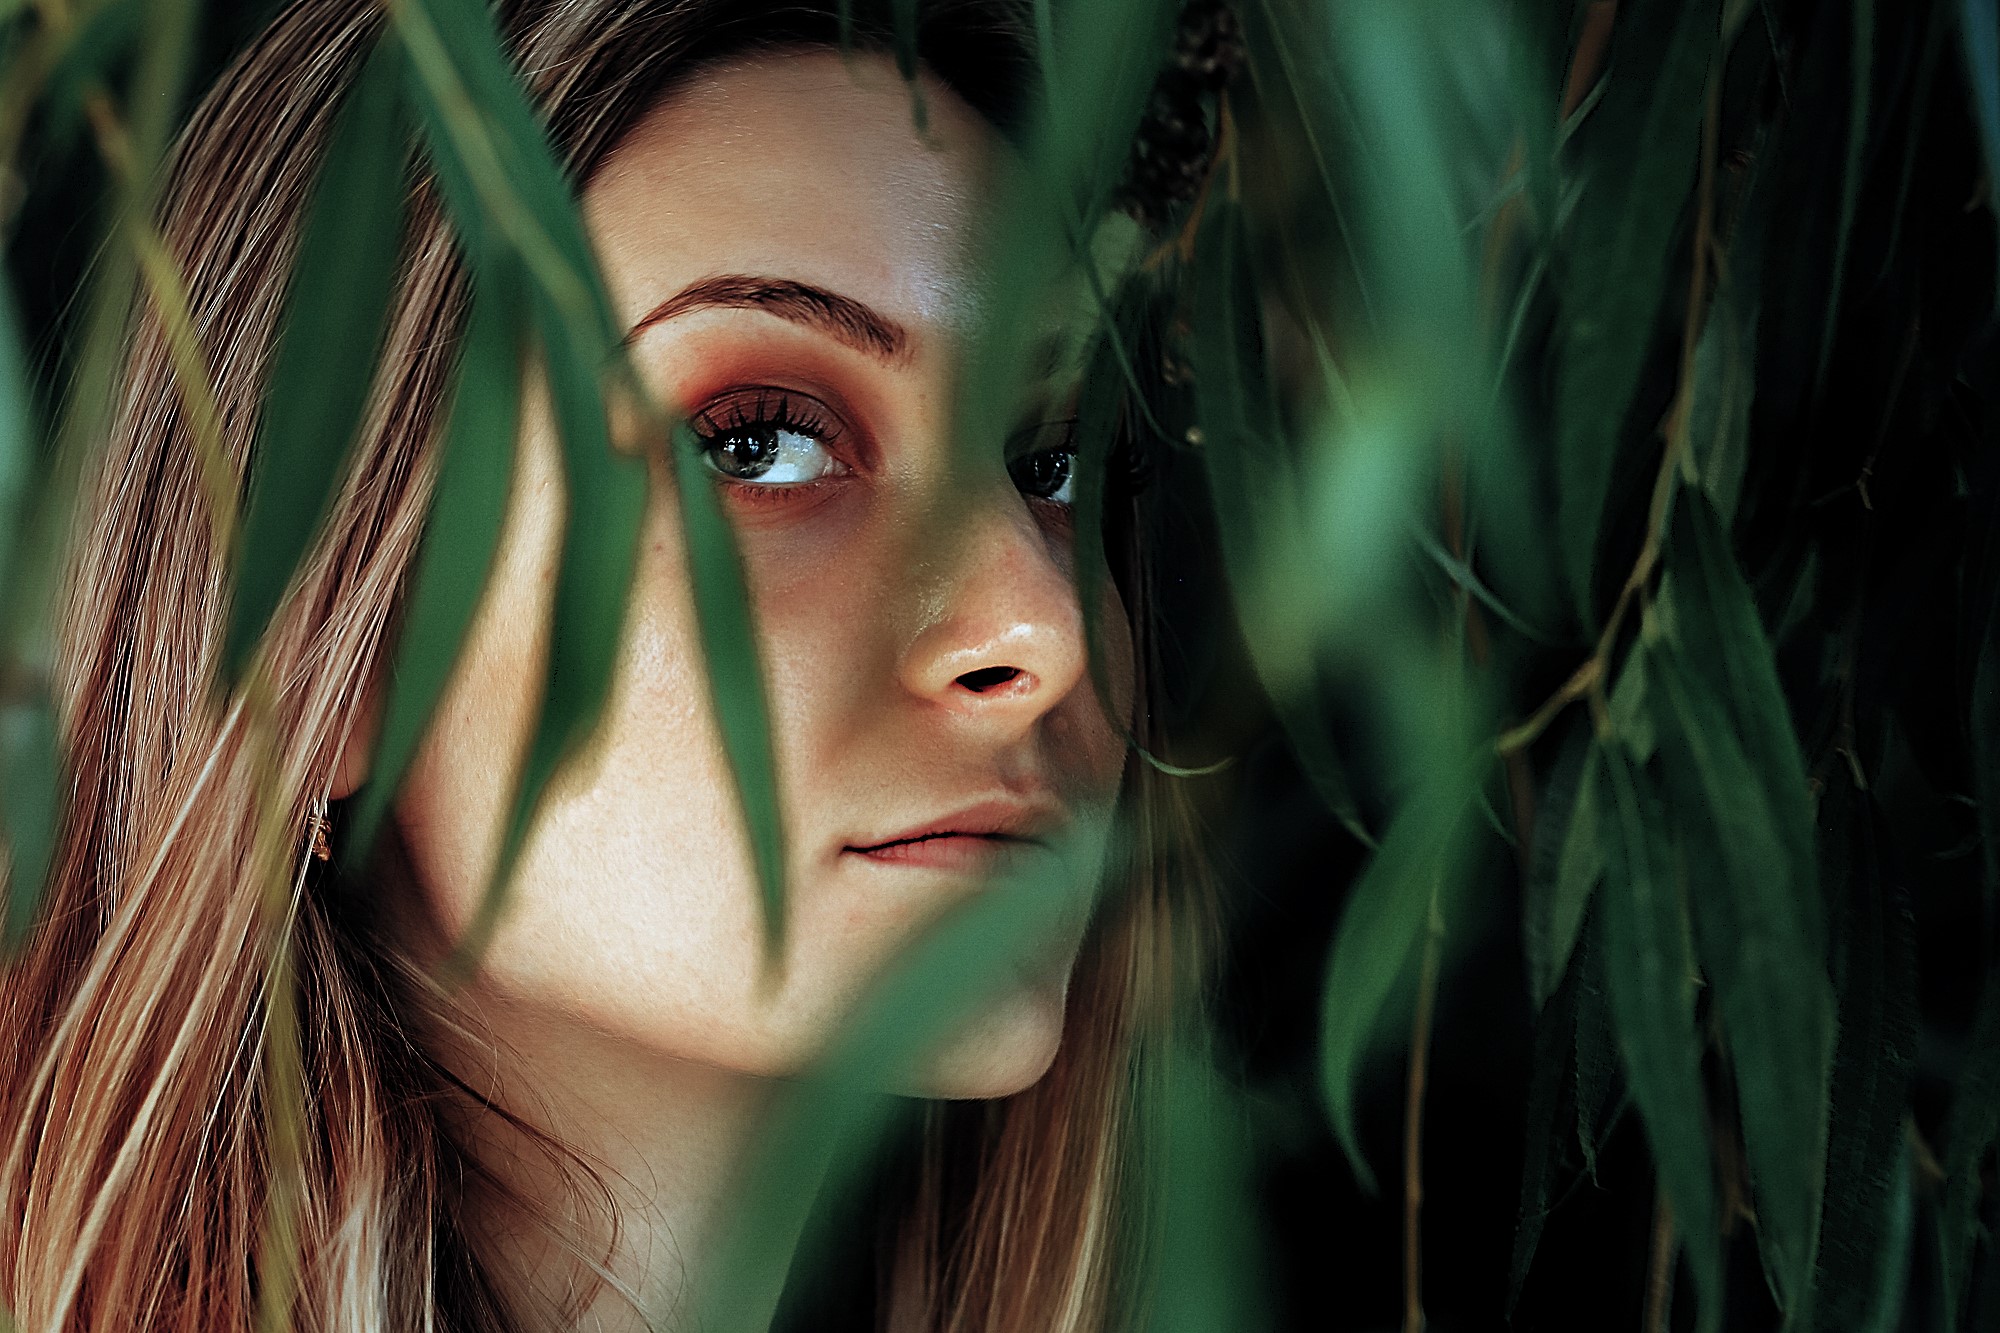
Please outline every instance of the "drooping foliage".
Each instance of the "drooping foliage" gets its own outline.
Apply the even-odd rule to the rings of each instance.
[[[1511,1256],[1511,1289],[1484,1292],[1481,1319],[1572,1279],[1559,1222],[1581,1187],[1612,1189],[1649,1237],[1644,1275],[1578,1327],[1986,1328],[2000,1310],[1994,1178],[2000,1087],[2000,12],[1992,0],[1190,0],[1039,0],[1047,96],[993,233],[989,309],[964,390],[964,447],[983,447],[1049,273],[1081,274],[1090,300],[1078,429],[1081,570],[1102,558],[1104,472],[1148,458],[1142,523],[1187,594],[1162,596],[1176,748],[1146,759],[1203,794],[1239,927],[1270,903],[1328,902],[1287,986],[1245,984],[1267,961],[1252,930],[1225,941],[1218,1018],[1164,1092],[1152,1320],[1162,1328],[1359,1326],[1354,1290],[1380,1287],[1412,1329],[1465,1248]],[[247,494],[216,497],[238,570],[224,685],[241,685],[323,512],[365,408],[410,181],[434,179],[464,246],[474,291],[433,516],[400,633],[377,782],[359,799],[359,837],[375,827],[445,681],[496,542],[524,348],[546,363],[570,497],[541,720],[508,834],[511,857],[548,779],[589,732],[607,690],[644,493],[636,462],[611,448],[606,401],[632,402],[678,461],[670,404],[649,404],[625,365],[570,191],[486,9],[472,0],[399,0],[342,113],[302,239]],[[0,291],[0,813],[8,848],[7,937],[32,929],[62,773],[46,684],[55,557],[82,457],[100,428],[134,291],[163,311],[196,435],[207,439],[200,331],[174,321],[177,279],[152,227],[152,186],[198,40],[243,22],[176,0],[1,5],[0,200],[13,284]],[[869,1093],[1034,922],[1035,887],[948,926],[897,968],[775,1137],[717,1289],[717,1327],[766,1321],[803,1216],[784,1182],[864,1155],[889,1118]],[[753,839],[772,944],[784,931],[783,846],[754,632],[728,527],[693,472],[677,474],[712,697]],[[1423,1217],[1428,1149],[1456,1119],[1430,1099],[1440,1021],[1515,1033],[1525,1141],[1484,1145],[1520,1181],[1517,1227],[1481,1236]],[[1340,1268],[1257,1173],[1286,1136],[1400,1197],[1402,1275]],[[106,248],[87,268],[69,231],[82,213]],[[505,861],[470,949],[504,908]],[[1313,1034],[1267,1060],[1258,1032]]]

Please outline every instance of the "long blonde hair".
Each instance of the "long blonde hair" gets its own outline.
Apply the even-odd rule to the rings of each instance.
[[[270,811],[298,830],[329,785],[367,686],[380,672],[432,488],[434,436],[468,301],[451,228],[421,182],[414,193],[399,289],[371,415],[331,514],[265,644],[272,748],[254,744],[247,700],[215,690],[228,572],[161,320],[138,310],[114,422],[78,517],[55,678],[67,769],[66,807],[41,921],[0,981],[0,1301],[26,1333],[69,1328],[206,1332],[248,1328],[285,1262],[293,1327],[330,1332],[514,1329],[526,1316],[503,1303],[459,1214],[481,1171],[450,1131],[468,1096],[417,1039],[416,1011],[436,1000],[423,977],[378,944],[366,920],[309,883],[302,843],[284,910],[272,913],[255,839]],[[1184,966],[1193,877],[1146,851],[1087,946],[1058,1063],[1034,1089],[995,1104],[942,1113],[903,1215],[894,1279],[898,1328],[987,1333],[1115,1328],[1131,1304],[1120,1261],[1135,1231],[1128,1163],[1140,1055]],[[240,494],[296,231],[332,113],[384,20],[373,0],[300,0],[278,18],[205,98],[182,135],[164,197],[163,232],[182,269]],[[832,41],[835,6],[690,0],[507,0],[500,18],[557,147],[580,182],[677,75],[701,60],[769,40]],[[1015,116],[1031,63],[1017,6],[1006,0],[968,0],[926,11],[920,46],[931,68],[990,119]],[[295,1005],[299,1124],[278,1127],[268,1097],[270,1036]],[[1135,763],[1127,789],[1148,847],[1177,843],[1175,803],[1156,774]],[[296,1135],[299,1185],[287,1208],[274,1205],[273,1135]],[[262,1248],[266,1223],[280,1212],[294,1220],[284,1256]]]

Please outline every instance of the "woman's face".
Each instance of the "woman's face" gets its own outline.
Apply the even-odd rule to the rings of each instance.
[[[1010,471],[1000,450],[971,459],[953,445],[955,361],[975,320],[974,225],[1005,148],[973,112],[933,81],[926,131],[913,128],[910,93],[886,60],[822,52],[764,56],[713,71],[684,86],[643,120],[587,187],[582,207],[636,365],[656,395],[691,414],[746,565],[768,681],[788,849],[789,933],[780,986],[768,986],[756,878],[710,708],[667,461],[654,456],[645,528],[614,687],[595,738],[542,801],[477,986],[482,1001],[552,1041],[626,1043],[637,1058],[691,1061],[761,1076],[796,1071],[878,968],[944,908],[978,890],[996,861],[1046,856],[1037,846],[1109,813],[1123,766],[1131,655],[1115,593],[1100,590],[1115,724],[1091,685],[1059,457]],[[452,937],[471,919],[498,846],[509,782],[529,737],[545,661],[563,501],[558,445],[539,393],[531,391],[508,526],[478,621],[397,809],[430,917]],[[932,1062],[922,1090],[939,1095],[1004,1095],[1038,1078],[1058,1042],[1076,925]],[[1022,407],[1021,427],[1064,414],[1044,397]]]

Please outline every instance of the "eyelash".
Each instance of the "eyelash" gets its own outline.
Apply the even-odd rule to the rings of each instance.
[[[751,386],[735,390],[693,414],[690,421],[698,437],[708,446],[729,433],[753,430],[785,430],[807,435],[829,446],[838,443],[842,434],[837,421],[826,405],[802,393],[774,386]]]

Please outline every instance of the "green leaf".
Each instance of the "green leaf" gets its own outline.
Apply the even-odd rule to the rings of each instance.
[[[7,860],[5,900],[0,902],[0,946],[9,951],[19,947],[34,924],[43,896],[58,829],[61,769],[55,713],[47,694],[39,690],[27,698],[11,699],[0,705],[0,821],[4,821]]]
[[[0,280],[0,635],[11,635],[14,628],[14,612],[23,591],[16,586],[27,553],[21,549],[30,536],[31,496],[41,461],[42,435],[27,371],[26,350],[21,337],[11,284]]]
[[[1253,1187],[1257,1170],[1241,1098],[1201,1051],[1180,1049],[1164,1055],[1167,1068],[1156,1135],[1146,1156],[1160,1174],[1154,1189],[1160,1201],[1156,1258],[1151,1275],[1150,1333],[1228,1333],[1276,1329],[1260,1211]]]
[[[1591,897],[1603,870],[1603,855],[1597,808],[1597,768],[1600,761],[1586,720],[1580,715],[1562,745],[1537,808],[1532,856],[1524,891],[1524,937],[1531,995],[1538,1007],[1546,1003],[1565,974]]]
[[[1993,0],[1961,0],[1962,42],[1975,119],[1986,154],[1986,182],[1990,207],[2000,214],[2000,4]]]
[[[1668,563],[1673,577],[1674,639],[1681,650],[1677,658],[1701,674],[1705,688],[1726,710],[1725,724],[1761,788],[1783,849],[1807,943],[1824,957],[1824,929],[1818,888],[1812,798],[1805,763],[1775,666],[1773,650],[1749,590],[1730,552],[1726,533],[1703,494],[1684,490],[1676,500]]]
[[[1118,440],[1127,382],[1113,343],[1117,331],[1106,326],[1090,356],[1078,391],[1074,432],[1075,470],[1073,566],[1081,601],[1092,686],[1107,717],[1116,716],[1101,623],[1106,600],[1089,592],[1108,585],[1111,577],[1105,550],[1107,475]]]
[[[1840,182],[1840,207],[1826,309],[1821,332],[1816,388],[1823,388],[1839,326],[1839,312],[1845,285],[1847,264],[1862,181],[1870,118],[1876,21],[1874,0],[1848,0],[1852,28],[1849,46],[1850,82],[1846,155]]]
[[[83,14],[81,23],[66,34],[45,77],[41,102],[48,120],[46,134],[53,145],[68,146],[81,126],[86,98],[92,91],[103,92],[119,61],[125,59],[139,39],[144,7],[136,0],[108,0]]]
[[[1317,695],[1311,642],[1292,599],[1269,595],[1271,565],[1304,548],[1303,519],[1296,506],[1303,487],[1277,439],[1277,405],[1263,353],[1260,312],[1238,205],[1226,199],[1214,201],[1201,229],[1193,278],[1195,375],[1202,442],[1200,453],[1215,510],[1223,564],[1254,669],[1276,710],[1287,741],[1319,795],[1350,828],[1360,830],[1359,816]]]
[[[1611,1012],[1602,925],[1602,907],[1587,912],[1585,927],[1579,938],[1571,967],[1576,983],[1576,1020],[1574,1025],[1575,1097],[1575,1134],[1585,1171],[1596,1182],[1599,1154],[1624,1110],[1618,1039]],[[1601,759],[1598,782],[1603,783]]]
[[[1563,280],[1564,313],[1556,383],[1556,448],[1560,544],[1581,623],[1592,629],[1598,623],[1592,590],[1598,544],[1627,416],[1666,296],[1676,228],[1696,176],[1704,91],[1716,50],[1719,16],[1716,0],[1653,0],[1621,7],[1615,55],[1591,135],[1599,147],[1589,165],[1589,179],[1575,218]]]
[[[1687,863],[1700,963],[1709,977],[1738,1089],[1745,1152],[1757,1208],[1759,1242],[1779,1305],[1796,1320],[1807,1316],[1823,1184],[1827,1098],[1834,1031],[1834,1011],[1821,936],[1816,885],[1799,867],[1763,776],[1746,757],[1727,709],[1662,641],[1651,652],[1654,710],[1662,767]]]
[[[551,405],[564,453],[566,511],[550,626],[550,644],[540,712],[514,798],[502,849],[478,909],[455,948],[446,970],[458,975],[481,954],[504,910],[512,873],[542,796],[560,766],[589,736],[608,696],[622,635],[626,603],[634,572],[647,493],[641,460],[613,454],[598,376],[600,368],[569,336],[570,326],[543,292],[537,291],[532,303],[542,342]]]
[[[444,433],[430,514],[416,564],[367,785],[357,794],[355,813],[343,824],[350,849],[341,864],[363,865],[401,780],[418,748],[452,672],[487,581],[505,517],[519,432],[526,317],[518,269],[497,260],[472,276],[473,292],[461,360]]]
[[[806,1076],[789,1083],[764,1123],[757,1152],[730,1196],[734,1205],[695,1298],[700,1328],[718,1333],[766,1333],[806,1219],[818,1196],[853,1187],[892,1116],[891,1091],[911,1085],[924,1056],[1038,963],[1053,939],[1074,939],[1095,906],[1104,875],[1107,829],[1087,826],[1048,856],[1038,854],[1005,870],[996,882],[954,904],[879,975],[836,1030],[826,1051]]]
[[[1449,926],[1466,881],[1481,779],[1492,758],[1484,750],[1474,759],[1442,764],[1432,771],[1396,814],[1379,847],[1349,897],[1335,937],[1323,991],[1320,1036],[1321,1085],[1335,1133],[1364,1189],[1375,1190],[1374,1176],[1361,1149],[1354,1122],[1358,1087],[1367,1058],[1385,1041],[1387,1023],[1406,1011],[1417,977],[1416,960],[1425,935]]]
[[[594,725],[609,687],[644,510],[644,475],[637,458],[612,454],[601,393],[607,376],[635,398],[661,448],[673,448],[665,416],[653,406],[626,360],[570,189],[503,51],[489,11],[476,0],[398,0],[391,11],[410,56],[433,159],[455,222],[473,254],[511,253],[528,276],[564,455],[568,508],[552,623],[552,649],[543,705],[493,883],[456,956],[461,963],[480,947],[499,916],[506,882],[546,782]],[[774,801],[769,725],[740,574],[697,512],[693,525],[684,522],[697,619],[709,659],[710,699],[744,811],[767,911],[767,939],[783,937],[781,837]]]
[[[1646,1129],[1662,1191],[1672,1204],[1677,1230],[1698,1288],[1698,1329],[1720,1328],[1724,1289],[1712,1155],[1700,1078],[1703,1046],[1695,1015],[1696,977],[1682,877],[1664,805],[1650,775],[1615,742],[1602,747],[1602,799],[1607,825],[1605,890],[1600,899],[1611,1012],[1632,1097]]]
[[[262,408],[223,665],[226,681],[238,681],[323,521],[367,406],[394,284],[404,211],[407,150],[400,94],[402,61],[395,43],[382,43],[368,59],[334,122],[325,158],[307,209]]]
[[[1043,69],[1048,93],[1018,172],[1009,175],[995,207],[981,273],[982,317],[962,363],[968,369],[958,397],[956,443],[971,457],[1000,447],[1018,412],[1024,378],[1037,372],[1037,340],[1048,328],[1048,318],[1080,277],[1072,260],[1088,252],[1106,208],[1125,175],[1131,144],[1171,35],[1173,7],[1162,0],[1095,0],[1054,14],[1058,44]]]
[[[1841,935],[1845,961],[1838,999],[1840,1021],[1830,1093],[1826,1188],[1818,1262],[1816,1327],[1830,1333],[1862,1333],[1895,1321],[1903,1293],[1895,1275],[1909,1263],[1907,1228],[1900,1247],[1893,1240],[1910,1207],[1905,1123],[1917,1045],[1915,926],[1905,894],[1884,875],[1871,849],[1882,832],[1856,792],[1832,827],[1859,844],[1853,883],[1840,886],[1851,908]],[[1886,1294],[1895,1309],[1884,1309]]]
[[[677,431],[672,455],[697,617],[715,711],[740,803],[747,814],[748,831],[763,901],[767,951],[775,959],[785,937],[784,844],[766,685],[757,648],[749,593],[734,536],[715,492],[713,474],[704,463],[698,439],[684,423]]]
[[[1754,398],[1758,306],[1752,266],[1757,258],[1754,245],[1742,243],[1732,247],[1727,275],[1716,294],[1695,353],[1693,395],[1689,410],[1689,443],[1699,483],[1715,510],[1718,524],[1725,528],[1737,507],[1749,461],[1750,412]]]
[[[1510,1319],[1517,1306],[1548,1215],[1553,1182],[1563,1162],[1568,1135],[1561,1129],[1560,1116],[1565,1088],[1572,1080],[1572,1047],[1576,1024],[1577,974],[1567,971],[1554,991],[1541,1006],[1535,1021],[1535,1038],[1526,1111],[1521,1192],[1506,1309]]]
[[[1981,1232],[1982,1166],[2000,1139],[2000,968],[1989,961],[1977,1018],[1946,1121],[1943,1200],[1939,1230],[1940,1264],[1946,1328],[1957,1329],[1968,1302],[1973,1257]]]
[[[587,362],[602,368],[616,353],[620,341],[565,175],[522,91],[493,24],[493,16],[480,0],[394,0],[390,7],[395,30],[409,56],[413,99],[420,112],[431,161],[462,242],[475,259],[510,250]]]

